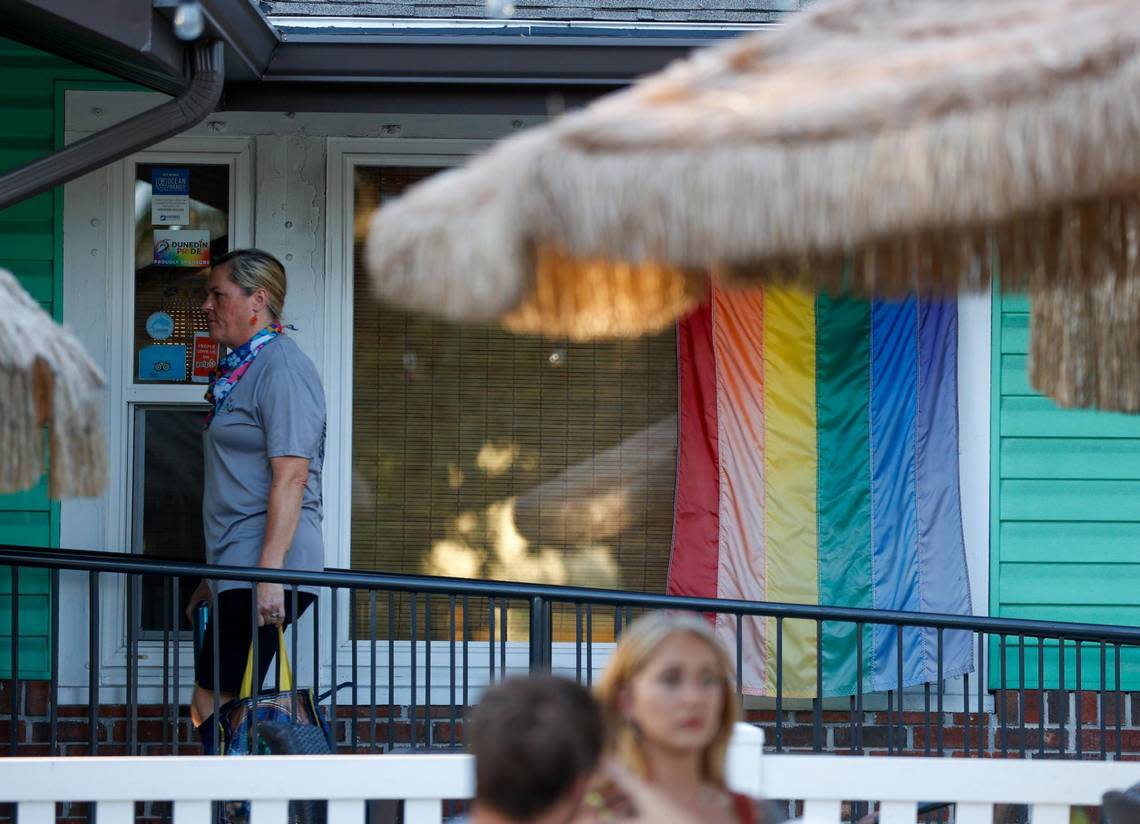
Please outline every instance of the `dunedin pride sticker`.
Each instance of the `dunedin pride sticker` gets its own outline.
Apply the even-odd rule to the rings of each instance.
[[[154,236],[153,264],[158,266],[199,267],[210,265],[210,239],[208,230],[169,230],[155,229]]]

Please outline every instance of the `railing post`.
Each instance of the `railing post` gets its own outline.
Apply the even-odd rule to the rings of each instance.
[[[553,628],[553,605],[551,601],[547,600],[544,604],[543,616],[544,624],[543,646],[544,660],[547,671],[552,670]]]
[[[545,648],[547,635],[547,607],[549,606],[544,598],[536,595],[531,598],[530,607],[529,669],[531,673],[539,673],[548,671],[549,667]]]
[[[19,616],[19,567],[13,565],[8,567],[10,580],[10,676],[10,693],[9,697],[11,716],[9,723],[10,746],[10,755],[14,757],[17,753],[19,737],[20,690],[19,669],[19,641],[20,637]]]
[[[98,717],[100,674],[100,573],[92,570],[89,574],[88,611],[89,624],[88,645],[88,755],[98,755]],[[89,810],[94,811],[93,804]]]

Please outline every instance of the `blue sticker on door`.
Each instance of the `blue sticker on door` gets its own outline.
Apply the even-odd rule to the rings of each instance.
[[[186,377],[186,346],[173,344],[154,344],[142,348],[139,352],[139,371],[138,380],[143,381],[184,381]]]

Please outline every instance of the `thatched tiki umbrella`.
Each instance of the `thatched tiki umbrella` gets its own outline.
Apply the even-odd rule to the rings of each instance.
[[[1030,291],[1033,301],[1032,381],[1063,404],[1140,411],[1140,15],[1133,0],[838,0],[798,15],[776,34],[759,33],[711,48],[585,110],[505,141],[469,166],[432,179],[376,213],[368,253],[381,299],[459,319],[500,319],[511,328],[582,338],[640,334],[667,324],[705,294],[710,277],[726,284],[788,283],[816,289],[886,296],[983,288],[999,267],[1002,288]]]
[[[99,422],[99,391],[103,384],[102,375],[71,333],[57,325],[23,289],[9,272],[0,269],[0,493],[30,488],[39,480],[45,467],[43,425],[50,428],[50,495],[56,497],[98,495],[104,486],[106,470],[104,434]]]

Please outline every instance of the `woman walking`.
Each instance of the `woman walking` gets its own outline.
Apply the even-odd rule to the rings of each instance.
[[[212,264],[204,307],[212,337],[231,350],[212,375],[205,398],[210,404],[203,439],[204,474],[203,519],[208,563],[274,569],[323,570],[321,475],[325,441],[326,411],[323,389],[315,366],[280,325],[287,288],[285,269],[275,257],[258,249],[232,251]],[[277,647],[275,627],[292,622],[292,598],[286,598],[282,584],[261,582],[254,588],[240,581],[216,581],[218,615],[210,614],[209,623],[217,622],[219,704],[237,695],[252,641],[254,616],[259,627],[259,671],[254,684],[262,683]],[[212,713],[214,681],[214,628],[209,625],[197,662],[191,717],[197,727]],[[203,581],[191,598],[190,610],[210,598],[209,582]],[[297,598],[299,614],[315,600],[315,592],[300,591]]]

